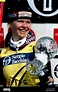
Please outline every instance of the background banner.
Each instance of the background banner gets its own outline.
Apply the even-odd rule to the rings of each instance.
[[[33,23],[58,23],[58,19],[57,21],[58,17],[58,0],[6,0],[4,10],[4,15],[3,13],[4,18],[3,16],[3,22],[7,22],[8,18],[7,20],[7,16],[9,12],[17,11],[26,10],[31,11],[33,13],[32,20]],[[5,13],[6,11],[6,15]]]
[[[4,34],[2,26],[2,21],[3,11],[4,3],[2,2],[0,2],[0,48],[4,47]]]

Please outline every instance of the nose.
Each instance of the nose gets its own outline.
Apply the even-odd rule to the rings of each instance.
[[[23,22],[23,26],[26,27],[27,25],[27,23],[25,22]]]

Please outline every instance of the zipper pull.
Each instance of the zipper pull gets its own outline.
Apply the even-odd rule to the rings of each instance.
[[[20,48],[16,47],[16,53],[18,53],[18,49]]]

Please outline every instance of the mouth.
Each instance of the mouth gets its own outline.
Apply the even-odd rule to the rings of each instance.
[[[18,28],[19,31],[24,32],[29,31],[29,28]]]

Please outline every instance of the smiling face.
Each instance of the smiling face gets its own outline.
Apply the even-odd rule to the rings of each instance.
[[[17,20],[12,22],[11,24],[12,36],[14,41],[18,41],[18,40],[23,38],[26,37],[29,32],[31,26],[31,22],[30,19],[17,19]]]

